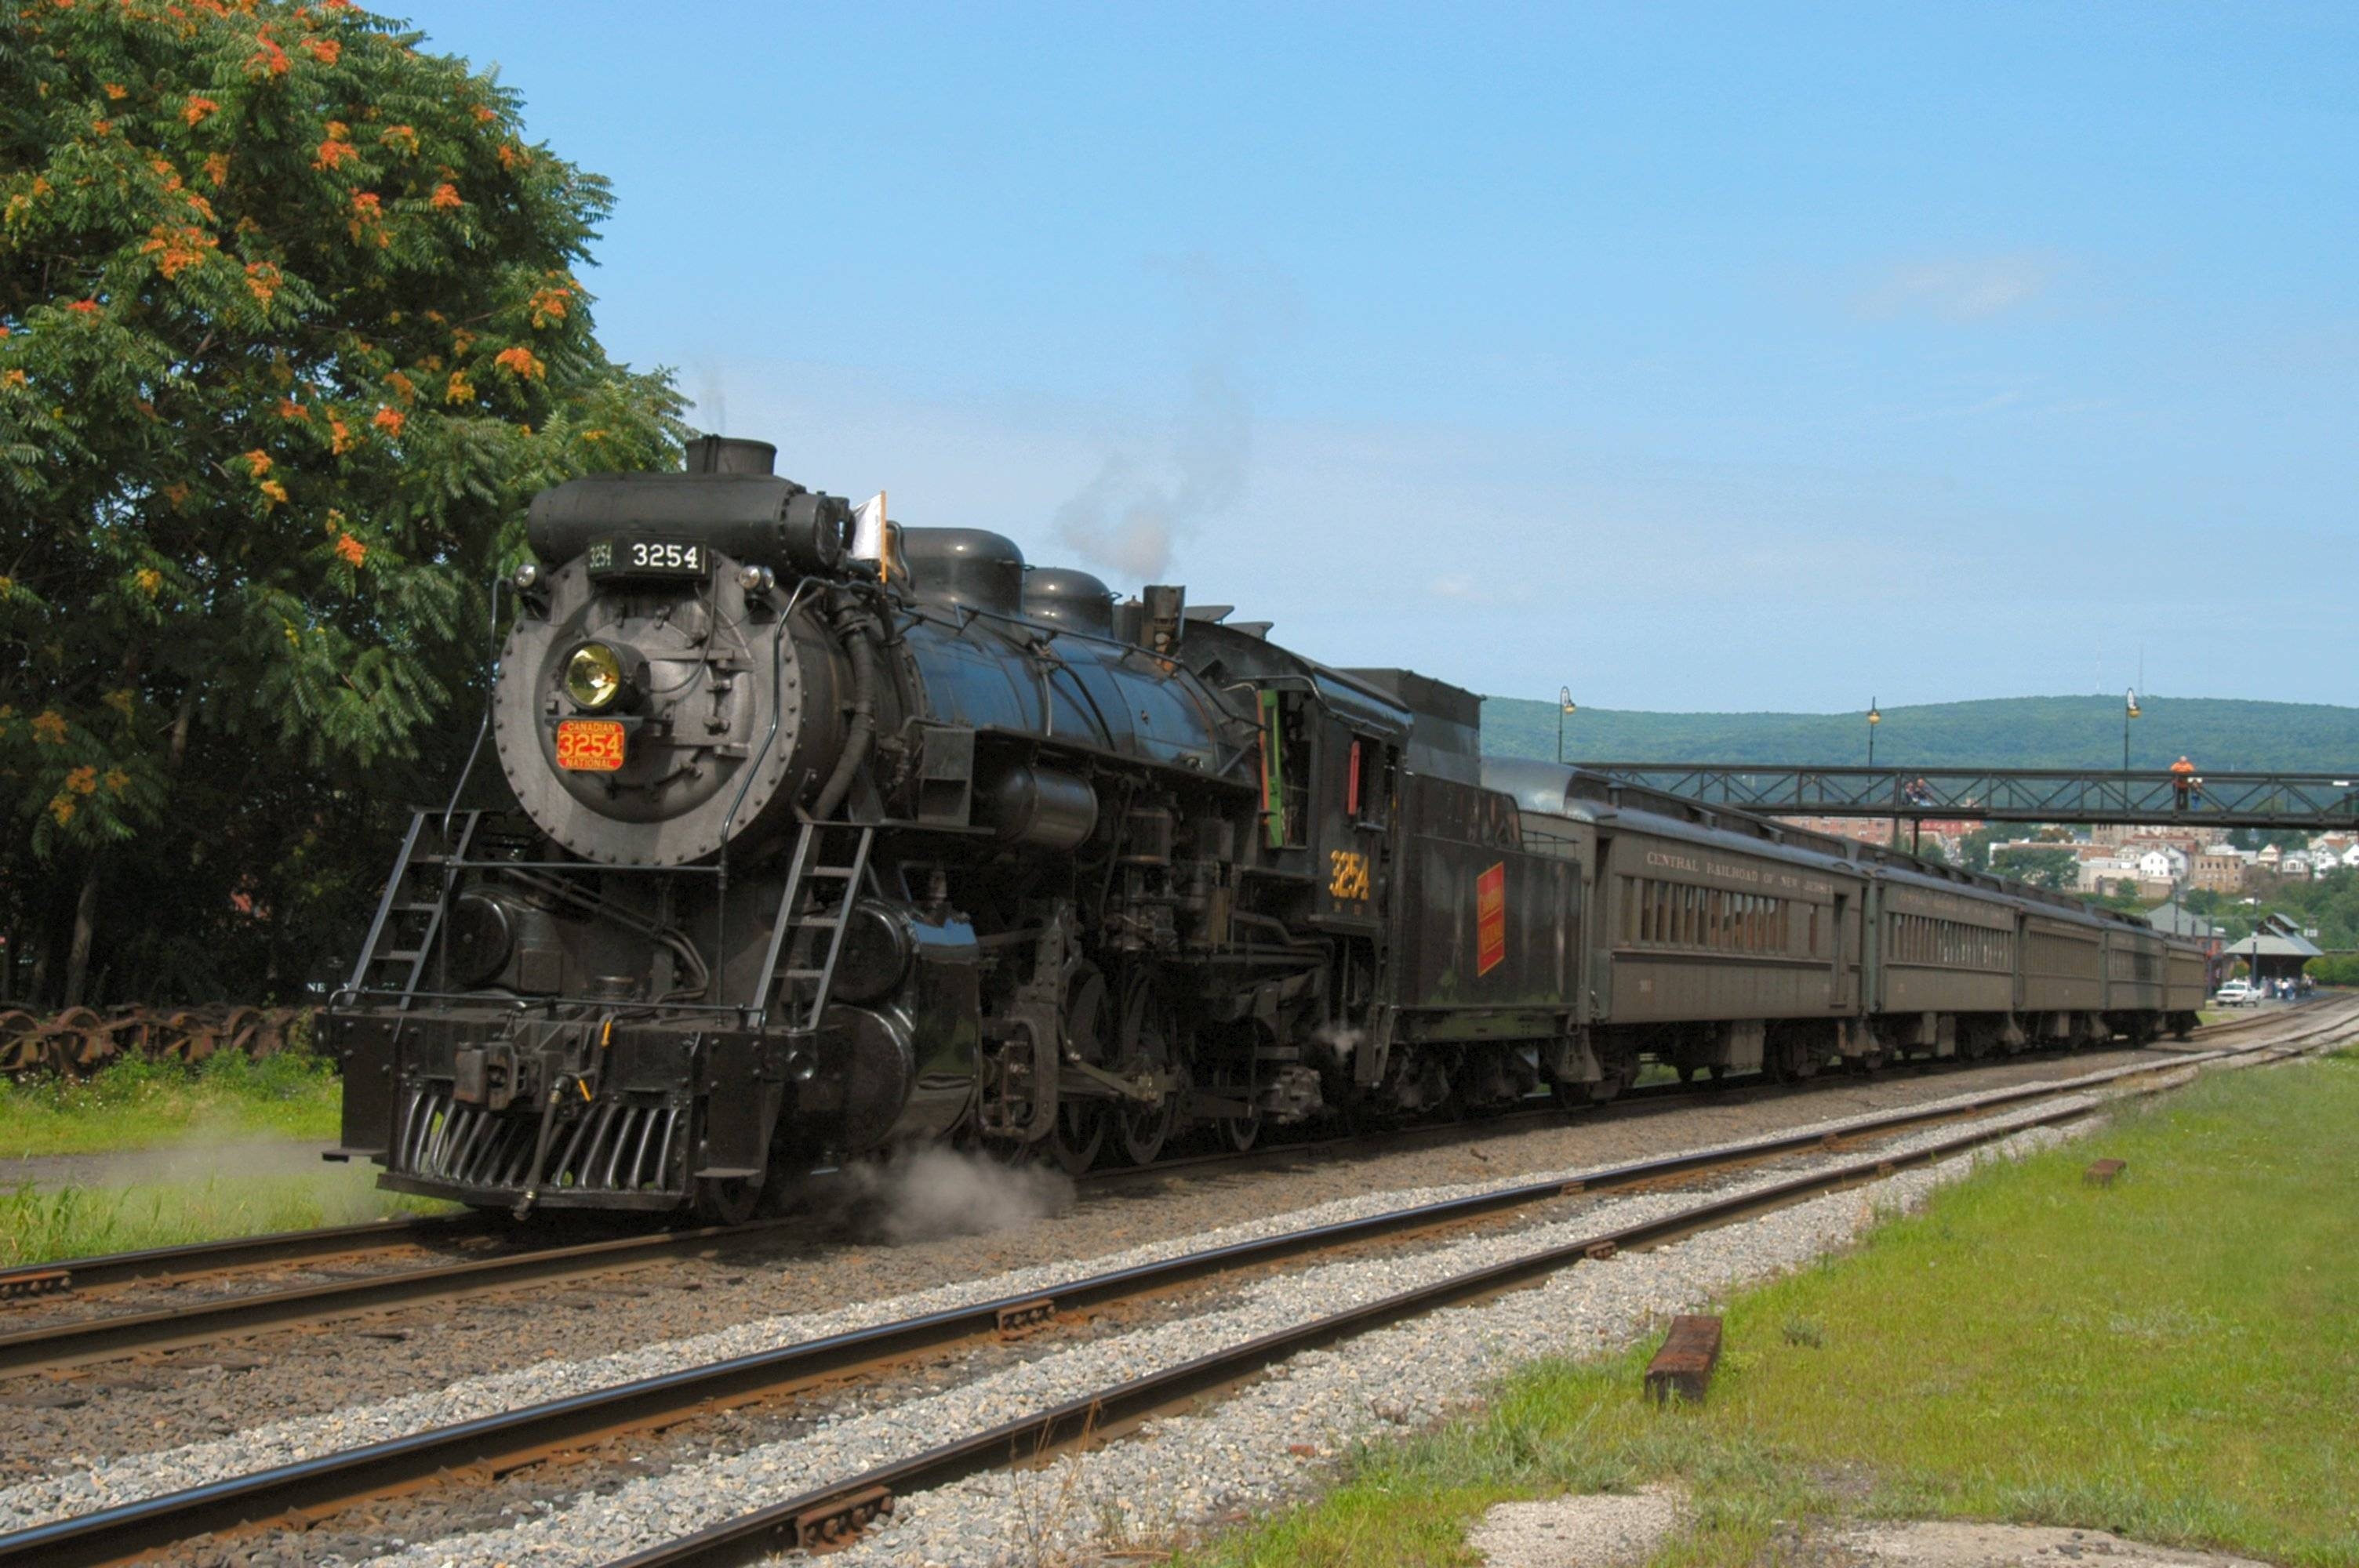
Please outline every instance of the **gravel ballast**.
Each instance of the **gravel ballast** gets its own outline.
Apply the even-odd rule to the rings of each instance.
[[[858,1302],[831,1311],[768,1315],[717,1330],[579,1360],[547,1360],[323,1413],[263,1421],[239,1429],[219,1415],[208,1440],[114,1458],[69,1450],[54,1455],[52,1474],[0,1489],[0,1530],[13,1530],[301,1459],[644,1378],[997,1296],[1044,1291],[1071,1279],[1205,1249],[1528,1182],[1566,1179],[1598,1168],[1588,1164],[1404,1190],[1374,1191],[1206,1232],[1173,1235],[1086,1260],[1038,1264],[898,1296]],[[1878,1113],[1869,1112],[1806,1124],[1807,1130],[1836,1132]],[[231,1379],[216,1367],[198,1382],[198,1391],[219,1388]],[[1956,1094],[1924,1103],[1928,1111],[1971,1096]]]
[[[1301,1488],[1318,1460],[1385,1424],[1419,1425],[1466,1401],[1509,1365],[1533,1357],[1617,1347],[1667,1315],[1848,1243],[1881,1212],[1910,1204],[1971,1166],[1962,1159],[1772,1212],[1666,1248],[1567,1270],[1487,1305],[1442,1313],[1300,1357],[1206,1415],[1156,1422],[1145,1434],[1039,1472],[989,1476],[903,1501],[893,1519],[837,1557],[842,1564],[1027,1563],[1095,1542],[1161,1540]],[[592,1565],[992,1424],[1400,1290],[1694,1206],[1693,1192],[1608,1196],[1574,1218],[1402,1257],[1330,1264],[1262,1281],[1232,1308],[1079,1346],[909,1403],[821,1425],[807,1435],[592,1494],[511,1528],[419,1544],[377,1560],[381,1568],[474,1568],[506,1563]],[[2046,1147],[2062,1135],[2039,1128],[2004,1141],[2004,1150]],[[1940,1127],[1883,1146],[1897,1152],[1956,1135]],[[1783,1179],[1752,1172],[1714,1190],[1734,1192]],[[2054,1111],[2052,1104],[1993,1120],[2000,1126]]]

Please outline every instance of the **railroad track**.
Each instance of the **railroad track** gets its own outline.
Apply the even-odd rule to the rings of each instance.
[[[76,1318],[0,1334],[0,1377],[51,1373],[136,1354],[182,1349],[228,1337],[689,1260],[708,1260],[778,1238],[809,1221],[791,1215],[741,1226],[636,1233],[568,1244],[534,1244],[492,1256],[171,1304],[151,1310]],[[0,1301],[134,1284],[193,1283],[262,1268],[361,1264],[392,1251],[515,1239],[493,1220],[456,1215],[288,1233],[71,1260],[0,1272]],[[1858,1082],[1838,1075],[1783,1085],[1754,1076],[1704,1085],[1662,1084],[1639,1088],[1601,1107],[1512,1112],[1475,1121],[1272,1145],[1246,1152],[1187,1156],[1146,1167],[1093,1172],[1082,1183],[1087,1189],[1110,1188],[1212,1167],[1240,1171],[1461,1143],[1523,1127],[1676,1109],[1707,1096],[1723,1104],[1767,1089],[1792,1094]],[[2288,1013],[2269,1011],[2198,1031],[2206,1044],[2288,1022]],[[1905,1064],[1916,1073],[1970,1072],[1995,1061]]]
[[[1496,1222],[1575,1194],[1658,1187],[1798,1154],[1845,1154],[1861,1144],[1948,1122],[1981,1122],[1916,1149],[1862,1154],[1502,1263],[1453,1275],[1012,1421],[729,1520],[628,1560],[632,1568],[739,1563],[779,1549],[832,1543],[890,1509],[892,1498],[1081,1443],[1108,1439],[1197,1396],[1248,1379],[1285,1357],[1451,1304],[1515,1288],[1610,1250],[1648,1246],[2039,1126],[2073,1120],[2105,1108],[2083,1098],[2102,1088],[2147,1093],[2204,1062],[2263,1062],[2348,1037],[2352,1009],[2299,1021],[2283,1040],[2225,1047],[1860,1119],[1836,1130],[1791,1133],[1487,1192],[1277,1235],[1068,1281],[1049,1291],[987,1301],[678,1371],[148,1498],[0,1537],[0,1565],[34,1562],[60,1568],[124,1561],[225,1530],[317,1519],[358,1502],[418,1487],[453,1474],[495,1475],[734,1408],[879,1376],[915,1358],[979,1345],[1245,1270],[1292,1264],[1397,1238]],[[1988,1119],[2050,1098],[2073,1101],[2042,1114]]]

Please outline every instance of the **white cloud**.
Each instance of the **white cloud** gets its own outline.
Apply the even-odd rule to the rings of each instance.
[[[1895,265],[1854,298],[1858,314],[1875,320],[1926,314],[1953,323],[1987,319],[2026,305],[2049,290],[2060,270],[2054,256],[2028,252],[1981,257],[1953,257]]]

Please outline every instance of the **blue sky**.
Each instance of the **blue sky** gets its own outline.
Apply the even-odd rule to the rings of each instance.
[[[2331,6],[1039,7],[442,4],[408,8],[437,49],[500,67],[538,139],[614,181],[617,203],[591,276],[603,339],[622,359],[675,366],[703,425],[775,440],[794,478],[855,499],[885,487],[902,522],[999,528],[1038,561],[1087,561],[1125,589],[1149,574],[1277,624],[1279,638],[1336,665],[1405,663],[1481,691],[1615,708],[1814,710],[2123,687],[2137,674],[2162,693],[2351,702],[2359,454],[2359,11]]]

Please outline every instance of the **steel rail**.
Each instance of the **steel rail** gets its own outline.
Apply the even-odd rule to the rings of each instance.
[[[1847,1126],[1669,1155],[1268,1237],[693,1368],[272,1468],[0,1536],[0,1568],[21,1563],[64,1568],[125,1561],[201,1535],[320,1513],[466,1470],[495,1473],[620,1433],[671,1425],[720,1408],[779,1395],[956,1344],[990,1339],[1009,1325],[1129,1299],[1220,1273],[1466,1221],[1572,1194],[1620,1187],[1960,1118],[2029,1099],[2082,1093],[2134,1076],[2174,1073],[2196,1064],[2262,1052],[2256,1046],[2122,1066],[2071,1079],[2018,1087],[1940,1107],[1911,1108]]]
[[[218,1271],[352,1255],[485,1233],[489,1230],[475,1215],[395,1217],[345,1226],[184,1244],[143,1250],[89,1256],[0,1270],[0,1299],[46,1291],[85,1288],[146,1281],[185,1279]]]
[[[215,1301],[48,1325],[0,1336],[0,1376],[65,1368],[143,1351],[184,1347],[238,1333],[575,1275],[709,1253],[725,1243],[784,1227],[795,1222],[780,1218],[745,1225],[642,1234],[279,1291],[227,1296]]]
[[[502,1290],[538,1281],[600,1273],[679,1256],[712,1256],[732,1242],[765,1238],[806,1217],[797,1215],[745,1226],[648,1233],[274,1292],[254,1292],[165,1309],[55,1323],[0,1336],[0,1375],[20,1375],[71,1368],[144,1351],[184,1348],[253,1331]],[[363,1253],[433,1238],[497,1233],[470,1215],[293,1232],[69,1260],[0,1273],[0,1298],[53,1293],[101,1283],[196,1278],[219,1270]],[[1699,1087],[1683,1084],[1647,1085],[1604,1103],[1569,1109],[1550,1107],[1466,1122],[1192,1156],[1136,1167],[1085,1173],[1082,1184],[1096,1189],[1204,1167],[1250,1170],[1302,1161],[1396,1152],[1479,1138],[1527,1122],[1538,1127],[1602,1114],[1673,1112],[1698,1098],[1772,1087],[1794,1093],[1850,1084],[1843,1075],[1780,1083],[1763,1074]],[[2282,1022],[2276,1014],[2260,1014],[2198,1030],[2201,1035]],[[1946,1062],[1904,1064],[1914,1068],[1968,1065]]]
[[[1875,1179],[2038,1127],[2065,1123],[2104,1111],[2104,1103],[2063,1108],[2027,1120],[1977,1129],[1916,1150],[1864,1158],[1690,1206],[1651,1220],[1597,1232],[1550,1249],[1419,1286],[1060,1404],[895,1463],[880,1465],[606,1564],[606,1568],[729,1568],[786,1551],[842,1544],[861,1526],[893,1510],[895,1498],[1124,1434],[1148,1418],[1250,1379],[1286,1359],[1441,1309],[1525,1287],[1567,1267],[1709,1228],[1768,1208]]]

